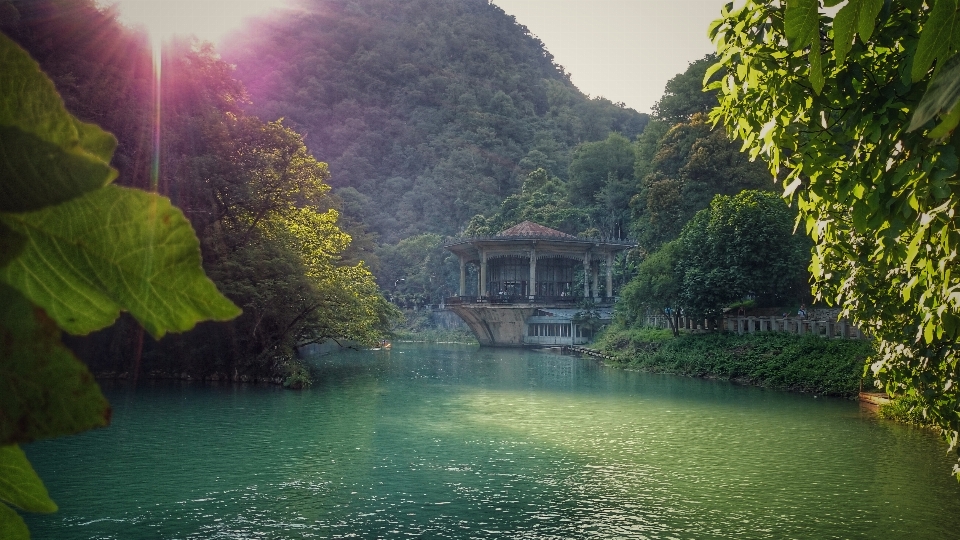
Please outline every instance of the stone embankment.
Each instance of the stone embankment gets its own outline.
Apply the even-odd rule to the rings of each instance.
[[[580,346],[565,346],[561,349],[565,352],[570,352],[602,359],[607,360],[611,360],[614,358],[605,354],[598,350]]]

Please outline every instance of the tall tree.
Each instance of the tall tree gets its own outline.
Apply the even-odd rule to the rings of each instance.
[[[660,245],[677,237],[683,227],[699,210],[707,208],[715,195],[734,195],[745,189],[772,189],[774,185],[762,164],[750,161],[748,157],[739,151],[739,144],[732,142],[722,130],[712,130],[704,115],[696,113],[687,121],[677,123],[664,132],[665,123],[659,122],[653,123],[649,136],[642,134],[637,143],[638,154],[634,170],[647,173],[639,179],[639,188],[630,201],[633,234],[647,252],[655,251]],[[653,135],[659,132],[664,134],[656,141],[652,141]]]
[[[779,306],[803,297],[807,274],[805,263],[809,255],[809,245],[806,238],[793,232],[796,215],[779,196],[768,192],[746,190],[734,196],[716,195],[708,208],[700,211],[685,226],[676,242],[676,254],[680,305],[690,314],[714,318],[720,316],[724,307],[742,299],[753,298],[760,306]]]
[[[674,124],[688,120],[695,114],[707,114],[717,105],[717,94],[716,89],[704,90],[704,78],[708,69],[718,61],[715,54],[711,53],[691,63],[684,72],[675,76],[666,83],[664,94],[653,106],[653,113],[655,118],[670,124]],[[723,72],[719,71],[711,74],[710,81],[722,79]]]

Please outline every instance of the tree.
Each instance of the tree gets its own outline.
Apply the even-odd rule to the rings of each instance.
[[[606,235],[616,236],[618,229],[624,233],[627,225],[629,200],[635,190],[634,170],[635,150],[630,141],[618,133],[611,133],[605,140],[581,144],[574,150],[569,170],[567,185],[570,203],[578,207],[586,207],[595,226],[603,230]]]
[[[764,157],[774,174],[784,178],[784,196],[795,200],[801,214],[800,222],[817,245],[810,265],[817,297],[839,305],[843,313],[876,338],[878,351],[869,368],[887,392],[916,396],[925,416],[939,427],[953,450],[960,450],[960,349],[960,277],[956,271],[960,226],[955,215],[960,207],[956,126],[960,117],[956,89],[960,28],[956,1],[949,0],[849,0],[831,18],[815,0],[750,0],[740,9],[727,8],[709,30],[721,59],[711,70],[726,69],[727,78],[708,87],[721,93],[720,106],[712,113],[714,121],[723,123],[730,134],[742,139],[752,157]],[[953,471],[960,478],[960,463]]]
[[[689,119],[696,113],[704,114],[709,113],[716,105],[717,101],[716,90],[704,91],[704,76],[708,69],[718,61],[715,54],[709,53],[702,58],[691,63],[684,72],[673,77],[665,84],[664,95],[653,106],[653,113],[658,120],[673,124],[679,123]],[[723,71],[712,74],[710,81],[723,79]]]
[[[781,198],[768,192],[746,190],[735,196],[716,195],[708,208],[700,211],[684,227],[676,243],[676,258],[678,282],[678,302],[687,314],[712,318],[721,317],[723,308],[734,302],[750,297],[762,306],[779,306],[800,294],[806,278],[805,262],[808,257],[809,247],[802,236],[792,234],[795,215]]]
[[[677,241],[665,243],[658,251],[649,255],[641,262],[633,279],[622,288],[617,306],[618,316],[624,317],[626,325],[634,325],[639,323],[644,313],[654,311],[667,316],[674,334],[679,334],[676,318],[679,314],[679,278],[677,272]]]
[[[456,255],[443,248],[443,238],[435,234],[425,234],[407,238],[394,245],[383,245],[378,250],[378,254],[383,264],[383,269],[380,275],[380,285],[388,291],[394,302],[399,305],[423,303],[439,303],[447,296],[452,296],[458,292],[459,284],[459,265]]]
[[[569,200],[566,183],[556,177],[550,177],[545,169],[537,169],[526,176],[520,193],[508,197],[501,203],[499,211],[488,218],[481,215],[473,216],[465,230],[466,236],[483,236],[494,235],[514,225],[528,220],[574,235],[581,234],[589,229],[591,221],[587,211],[580,205],[574,204]]]
[[[695,113],[691,118],[666,129],[664,123],[656,122],[647,127],[651,135],[658,132],[662,134],[655,142],[646,133],[638,139],[635,171],[644,175],[639,178],[639,188],[629,202],[634,236],[645,250],[652,252],[664,243],[676,238],[685,224],[700,210],[708,207],[713,197],[718,194],[734,195],[745,189],[765,189],[774,187],[762,164],[751,162],[739,149],[739,145],[730,140],[722,130],[711,128],[703,114]]]

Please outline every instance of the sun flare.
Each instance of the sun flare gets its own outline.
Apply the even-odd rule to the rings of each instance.
[[[132,27],[142,27],[147,30],[155,47],[161,42],[174,35],[196,35],[199,39],[216,43],[227,33],[240,27],[242,20],[288,6],[290,2],[283,0],[103,0],[104,5],[118,5],[120,22]]]

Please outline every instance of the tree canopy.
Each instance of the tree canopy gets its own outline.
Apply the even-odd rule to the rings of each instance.
[[[836,304],[859,326],[876,337],[879,351],[869,367],[888,392],[916,396],[925,416],[939,426],[953,449],[960,449],[960,352],[956,345],[960,332],[960,278],[955,271],[960,234],[956,214],[960,204],[956,128],[960,115],[957,99],[957,54],[960,43],[957,2],[945,0],[850,0],[831,16],[817,0],[748,0],[740,10],[728,6],[710,29],[720,61],[709,71],[724,69],[727,77],[708,86],[722,95],[712,118],[741,140],[752,156],[765,158],[773,174],[784,179],[785,194],[798,204],[802,224],[816,245],[811,266],[817,297]],[[960,477],[960,464],[953,471]]]
[[[676,260],[679,285],[678,301],[688,314],[714,318],[719,317],[724,307],[747,298],[753,299],[760,306],[780,306],[797,300],[797,295],[802,295],[806,284],[806,262],[809,257],[809,247],[804,237],[792,234],[796,215],[779,196],[768,192],[745,190],[734,196],[716,195],[708,208],[700,211],[685,226],[676,242]]]

